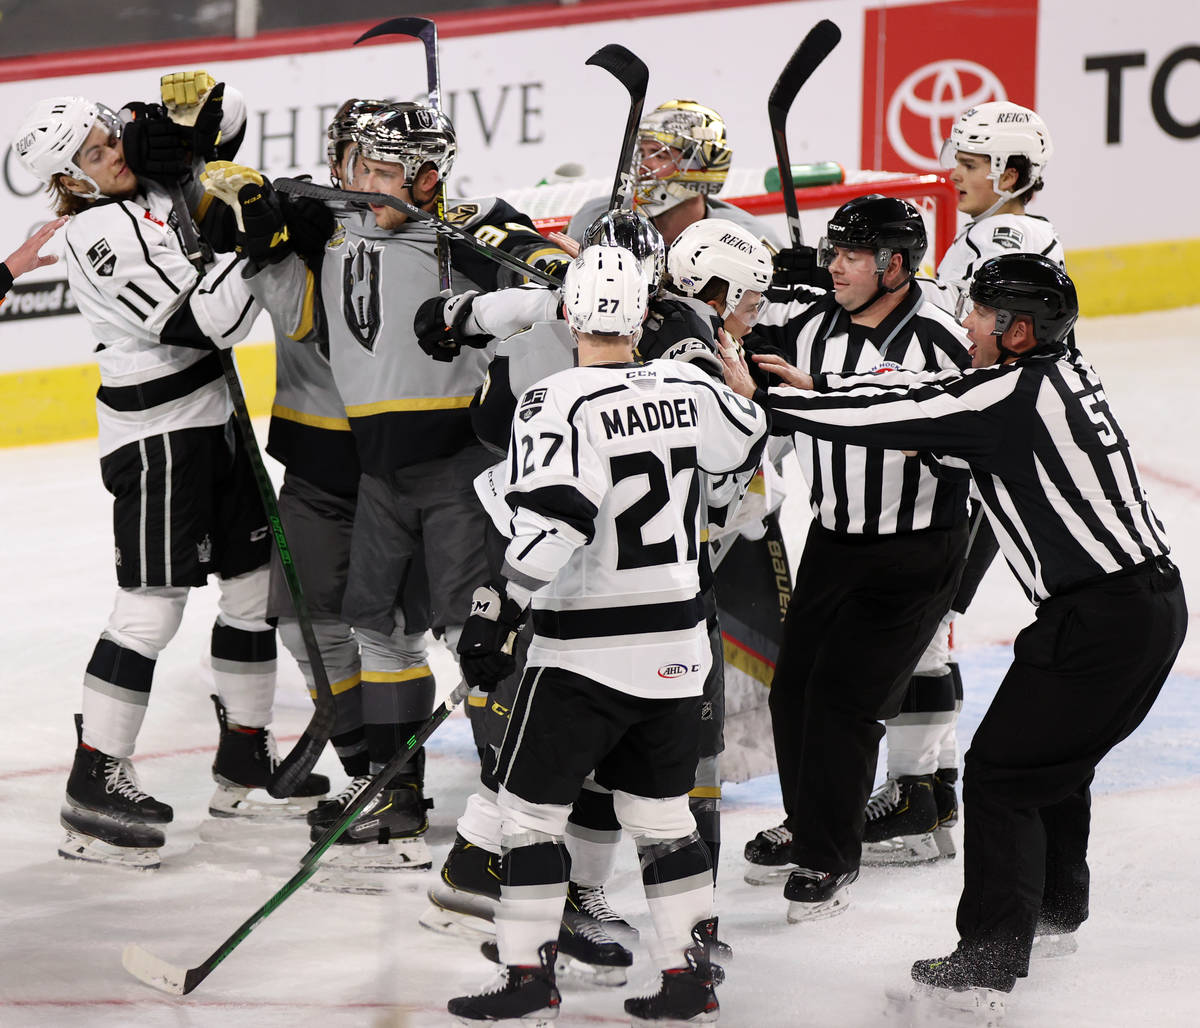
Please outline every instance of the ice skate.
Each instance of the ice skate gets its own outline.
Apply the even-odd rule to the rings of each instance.
[[[715,1023],[719,1017],[719,1007],[714,988],[723,980],[723,970],[711,961],[711,954],[715,948],[717,919],[712,918],[698,923],[691,932],[696,943],[685,952],[686,965],[662,971],[659,991],[650,996],[627,999],[623,1005],[632,1025],[687,1025]]]
[[[333,797],[319,800],[315,806],[306,812],[306,822],[311,827],[326,831],[341,818],[347,808],[364,788],[371,782],[372,777],[368,775],[361,775],[355,777],[349,782]]]
[[[943,854],[935,836],[940,826],[933,775],[889,777],[873,794],[867,805],[862,854],[862,863],[868,865],[912,865],[938,860]]]
[[[948,859],[954,858],[958,852],[950,830],[958,823],[959,809],[956,788],[958,773],[957,768],[939,768],[933,775],[933,790],[938,813],[938,828],[933,834],[941,856]]]
[[[637,929],[613,910],[607,898],[603,885],[587,886],[572,881],[568,883],[567,908],[594,920],[613,938],[628,943],[636,942],[639,934]]]
[[[1050,959],[1073,955],[1078,949],[1078,942],[1076,936],[1077,925],[1057,925],[1039,921],[1036,927],[1030,955],[1031,959]]]
[[[431,805],[415,782],[381,790],[337,839],[335,846],[328,851],[327,868],[354,872],[383,872],[405,870],[429,870],[432,866],[432,856],[423,836],[428,827],[426,811]],[[324,829],[315,825],[309,830],[315,842],[323,836]]]
[[[228,720],[225,707],[217,696],[213,694],[220,730],[217,753],[211,770],[218,787],[209,803],[209,814],[214,817],[283,818],[301,818],[329,789],[329,779],[322,775],[311,773],[292,796],[284,800],[276,800],[265,794],[265,786],[279,763],[273,736],[268,729],[232,725]]]
[[[67,834],[57,852],[66,859],[118,865],[144,870],[157,868],[160,864],[158,851],[165,843],[163,832],[152,825],[171,822],[173,815],[172,808],[154,799],[140,788],[131,762],[82,745],[82,716],[76,715],[77,747],[59,820]]]
[[[484,1022],[501,1025],[518,1025],[528,1028],[547,1025],[558,1018],[561,999],[555,980],[556,943],[547,941],[539,949],[539,963],[535,965],[508,965],[501,968],[496,978],[479,994],[452,998],[447,1005],[447,1010],[465,1024]]]
[[[805,868],[797,868],[790,875],[784,889],[784,897],[789,900],[787,919],[790,924],[827,918],[844,913],[849,905],[849,885],[858,878],[858,869],[839,873],[828,873]]]
[[[906,990],[888,990],[889,1018],[914,1027],[929,1025],[960,1025],[975,1028],[995,1028],[1002,1023],[1005,1011],[1005,997],[1015,985],[1015,976],[998,969],[986,961],[974,960],[960,947],[947,957],[919,960],[912,965],[911,976],[914,984]]]
[[[499,903],[501,880],[499,856],[469,842],[460,835],[456,835],[455,841],[441,869],[439,883],[429,890],[430,907],[419,917],[419,923],[431,930],[474,940],[494,936],[494,916]]]
[[[575,977],[579,980],[602,986],[620,986],[625,984],[634,956],[602,928],[597,921],[567,908],[564,912],[559,934],[556,974]],[[500,963],[498,944],[494,939],[483,943],[481,947],[484,956],[496,963]]]
[[[784,823],[776,827],[763,830],[747,843],[744,850],[744,857],[752,866],[744,873],[744,880],[750,885],[772,885],[787,877],[795,868],[791,853],[793,835]]]

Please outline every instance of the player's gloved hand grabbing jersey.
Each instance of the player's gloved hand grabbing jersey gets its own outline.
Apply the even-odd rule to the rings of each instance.
[[[827,269],[818,265],[816,248],[808,246],[801,245],[783,249],[772,256],[773,270],[771,287],[787,287],[796,285],[811,286],[831,291],[833,287],[831,275]]]
[[[180,127],[194,156],[207,161],[217,157],[217,145],[220,141],[225,83],[216,81],[204,70],[165,74],[159,82],[163,103],[172,121]]]
[[[238,246],[251,260],[260,265],[274,264],[293,251],[281,200],[268,180],[253,168],[224,161],[214,161],[207,164],[200,180],[205,190],[233,208],[238,224]]]
[[[185,139],[185,130],[170,120],[164,107],[160,105],[134,102],[125,105],[121,114],[126,121],[121,134],[126,164],[140,178],[145,178],[167,185],[173,185],[192,171],[192,153]]]
[[[471,612],[464,625],[457,647],[461,671],[469,686],[490,693],[500,681],[512,674],[516,666],[514,651],[516,639],[525,618],[526,611],[495,587],[489,585],[478,587],[473,594]]]
[[[482,348],[495,337],[481,332],[470,317],[474,298],[479,295],[478,291],[468,291],[449,297],[437,296],[424,301],[418,309],[414,319],[414,330],[419,346],[429,356],[438,361],[449,362],[459,355],[463,346]]]

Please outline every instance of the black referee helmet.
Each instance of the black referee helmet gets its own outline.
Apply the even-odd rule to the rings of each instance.
[[[918,270],[927,249],[927,235],[921,214],[915,206],[904,200],[879,194],[871,194],[850,200],[839,208],[828,223],[826,235],[821,241],[821,248],[827,252],[818,255],[823,267],[833,258],[832,246],[865,248],[875,251],[878,271],[884,271],[893,253],[901,253],[905,269],[912,275]]]
[[[1014,253],[994,257],[983,263],[974,275],[969,292],[972,301],[997,311],[996,334],[1001,336],[1017,315],[1027,317],[1032,321],[1034,334],[1039,347],[1053,346],[1065,338],[1077,319],[1079,311],[1077,293],[1073,282],[1059,265],[1038,254]]]

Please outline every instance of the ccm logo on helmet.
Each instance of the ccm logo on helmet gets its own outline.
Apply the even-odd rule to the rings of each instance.
[[[720,243],[727,244],[740,251],[750,253],[753,248],[750,242],[732,234],[725,234],[720,238]]]
[[[691,672],[699,672],[699,665],[692,665],[690,666],[678,663],[673,663],[659,668],[657,673],[659,677],[666,679],[675,679],[683,676]]]

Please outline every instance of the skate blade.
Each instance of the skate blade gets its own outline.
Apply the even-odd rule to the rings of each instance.
[[[493,1028],[549,1028],[558,1018],[558,1007],[532,1012],[518,1018],[507,1018],[482,1022],[480,1020],[459,1016],[454,1017],[457,1023],[477,1028],[480,1024],[485,1023]]]
[[[325,863],[326,867],[353,873],[384,873],[396,871],[421,871],[432,869],[432,856],[427,843],[420,837],[406,838],[393,838],[386,843],[370,842],[331,847],[327,852]]]
[[[626,985],[628,978],[628,967],[618,966],[591,964],[579,959],[559,953],[556,963],[556,974],[571,978],[574,982],[609,987],[616,987]]]
[[[666,1019],[651,1019],[643,1018],[630,1014],[630,1026],[647,1026],[647,1028],[688,1028],[693,1025],[715,1023],[719,1018],[719,1010],[709,1011],[705,1010],[687,1019],[674,1018]]]
[[[925,1028],[929,1026],[959,1026],[963,1028],[999,1028],[1003,1023],[1005,1011],[1005,993],[985,988],[975,988],[962,990],[938,989],[925,985],[915,984],[907,989],[886,989],[887,1004],[884,1013],[888,1019],[908,1028]]]
[[[951,859],[955,858],[957,854],[957,849],[951,831],[950,824],[939,828],[933,833],[934,839],[941,857],[947,859]]]
[[[747,884],[758,886],[774,885],[786,880],[790,875],[792,871],[796,870],[797,864],[789,864],[769,866],[765,865],[753,865],[744,873],[743,878]]]
[[[943,855],[933,832],[916,835],[902,836],[876,842],[863,842],[861,863],[868,866],[917,865],[940,859]]]
[[[218,784],[209,805],[209,815],[215,818],[240,818],[269,821],[286,820],[305,820],[307,813],[324,797],[291,797],[284,799],[274,799],[263,789]]]
[[[1061,934],[1048,934],[1035,936],[1030,955],[1032,959],[1052,959],[1068,956],[1078,952],[1078,942],[1073,932]]]
[[[155,848],[118,847],[91,836],[68,829],[64,841],[58,846],[58,855],[67,860],[98,864],[140,871],[157,870],[161,865],[159,850]]]
[[[451,892],[444,886],[428,890],[430,905],[418,919],[420,924],[430,930],[476,942],[495,938],[494,916],[499,901],[462,892]]]
[[[848,888],[844,888],[824,902],[813,903],[794,901],[789,901],[787,920],[789,924],[794,924],[826,919],[843,914],[849,908],[849,892]]]

